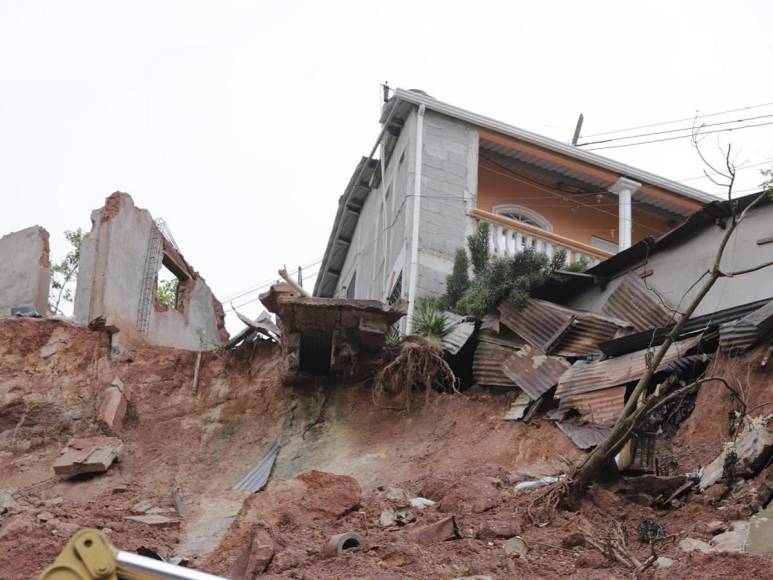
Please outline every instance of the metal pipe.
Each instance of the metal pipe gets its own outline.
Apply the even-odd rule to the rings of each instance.
[[[150,578],[169,580],[228,580],[222,577],[174,565],[158,560],[119,550],[116,555],[118,566],[117,574],[118,578],[128,580],[146,580]]]
[[[422,166],[423,140],[423,124],[425,109],[425,105],[421,104],[418,109],[416,127],[416,146],[414,180],[413,225],[411,252],[410,277],[408,300],[408,307],[406,327],[406,335],[412,334],[414,326],[414,317],[417,286],[419,251],[418,247],[419,239],[420,213]]]

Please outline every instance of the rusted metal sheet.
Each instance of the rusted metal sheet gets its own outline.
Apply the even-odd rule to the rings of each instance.
[[[575,420],[559,421],[556,424],[561,431],[579,448],[583,450],[587,450],[600,444],[607,439],[612,430],[612,426],[606,426],[593,423],[587,423]]]
[[[722,324],[719,329],[720,335],[719,346],[723,352],[731,354],[739,354],[746,351],[773,329],[773,300],[767,304],[740,319]]]
[[[262,490],[267,483],[280,449],[279,441],[277,440],[254,468],[253,468],[240,480],[234,485],[232,489],[255,493]]]
[[[526,394],[522,392],[512,404],[510,409],[503,417],[504,420],[508,420],[517,421],[523,419],[529,406],[529,405],[533,403],[532,399]]]
[[[447,320],[447,324],[451,329],[442,339],[443,349],[451,355],[455,355],[460,351],[475,332],[475,322],[467,317],[461,316],[449,311],[442,311]]]
[[[504,301],[499,307],[501,323],[531,344],[547,353],[565,356],[582,356],[600,354],[598,344],[616,337],[630,328],[630,323],[624,320],[594,313],[577,311],[542,300],[531,299],[523,309],[517,311]]]
[[[535,400],[557,384],[558,380],[570,366],[563,358],[545,355],[525,345],[524,348],[517,350],[508,356],[503,363],[502,372],[517,385],[531,400]]]
[[[662,327],[672,322],[672,313],[658,298],[653,291],[648,290],[641,278],[634,274],[627,274],[611,294],[602,308],[602,312],[608,315],[625,320],[630,322],[636,332]]]
[[[559,337],[550,348],[549,353],[563,356],[584,356],[601,354],[599,344],[620,335],[629,324],[623,320],[612,319],[589,313],[578,313],[563,335]]]
[[[502,371],[502,365],[505,360],[513,351],[512,349],[484,340],[483,335],[476,349],[473,361],[473,375],[477,383],[481,385],[498,386],[516,386]]]
[[[567,395],[561,398],[559,408],[566,408],[571,407],[578,411],[583,417],[589,421],[600,424],[608,424],[614,422],[619,416],[625,403],[626,385],[578,394]]]
[[[573,320],[574,314],[572,310],[541,300],[531,299],[523,309],[515,310],[506,301],[499,305],[501,323],[531,344],[545,351],[555,337],[563,333]]]
[[[556,392],[556,396],[562,398],[562,403],[565,397],[596,391],[628,383],[637,379],[644,373],[647,367],[648,350],[644,349],[615,358],[596,362],[577,361],[560,378]],[[665,368],[668,364],[676,359],[687,355],[688,351],[700,343],[701,336],[696,336],[673,344],[669,349],[660,364],[658,370]]]

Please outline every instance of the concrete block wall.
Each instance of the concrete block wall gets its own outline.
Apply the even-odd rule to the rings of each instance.
[[[48,302],[51,279],[49,265],[49,233],[41,226],[34,226],[0,237],[0,315],[9,315],[13,307],[32,306],[42,316],[47,316],[49,312]]]
[[[356,270],[355,299],[385,300],[399,273],[403,271],[403,296],[407,291],[406,256],[410,255],[409,245],[412,220],[411,206],[415,161],[415,112],[407,118],[390,158],[385,168],[385,176],[379,186],[371,191],[361,211],[356,230],[336,286],[335,297],[343,299],[353,274]]]
[[[151,235],[161,236],[151,215],[147,210],[136,208],[129,194],[117,192],[107,198],[105,206],[92,212],[92,229],[83,239],[77,288],[75,298],[74,317],[77,322],[91,324],[98,321],[122,334],[121,342],[143,339],[152,344],[194,350],[215,348],[228,338],[224,328],[222,307],[201,277],[191,269],[192,276],[186,283],[184,303],[181,309],[160,306],[155,297],[155,287],[144,283],[145,272]],[[147,331],[143,334],[138,327],[138,314],[141,300],[151,300],[150,315]],[[157,247],[157,265],[161,266],[162,247]]]
[[[417,296],[441,294],[445,292],[446,276],[452,272],[454,254],[457,248],[465,246],[467,236],[474,231],[475,221],[467,215],[474,206],[477,189],[478,147],[478,134],[475,129],[452,119],[431,111],[426,111],[424,118],[423,147],[422,155],[418,282],[417,287]]]

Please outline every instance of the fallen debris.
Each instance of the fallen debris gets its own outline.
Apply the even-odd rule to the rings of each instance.
[[[462,538],[458,526],[454,516],[449,516],[437,522],[415,529],[412,534],[415,541],[420,544],[425,545]]]
[[[508,556],[514,556],[525,559],[528,552],[528,547],[522,539],[518,537],[514,537],[505,541],[503,545],[503,549]]]
[[[54,471],[57,475],[67,477],[91,473],[98,473],[107,471],[114,461],[118,460],[123,450],[123,444],[120,439],[113,437],[92,437],[88,438],[75,438],[70,440],[53,466]]]
[[[157,527],[177,526],[180,524],[180,520],[157,514],[146,514],[148,515],[126,516],[125,519],[127,520],[144,524]]]
[[[270,477],[272,469],[280,450],[279,440],[277,440],[261,459],[258,464],[233,486],[233,490],[247,491],[253,493],[260,491],[266,486]]]
[[[736,440],[734,444],[725,449],[708,465],[703,469],[699,485],[700,489],[703,490],[720,481],[727,470],[726,465],[726,458],[729,453],[735,453],[734,465],[735,473],[738,477],[751,477],[763,468],[773,453],[773,432],[767,427],[767,418],[765,418]]]
[[[323,554],[327,557],[332,557],[337,555],[346,550],[357,548],[367,550],[367,542],[358,532],[347,532],[332,536],[328,539],[323,548]]]

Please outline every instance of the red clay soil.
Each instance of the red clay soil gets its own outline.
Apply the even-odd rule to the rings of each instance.
[[[405,415],[373,406],[368,383],[306,385],[290,389],[280,386],[278,347],[265,343],[253,349],[203,354],[197,394],[192,389],[195,353],[154,347],[137,349],[129,362],[112,361],[106,333],[52,320],[0,319],[0,580],[33,579],[57,554],[75,529],[87,526],[103,529],[119,549],[151,548],[165,557],[188,555],[194,568],[241,577],[260,563],[261,543],[270,543],[272,554],[264,577],[319,578],[448,578],[487,573],[495,578],[572,576],[582,578],[629,577],[631,572],[578,540],[576,533],[584,520],[601,536],[614,521],[626,524],[632,551],[643,561],[650,549],[636,539],[636,526],[646,518],[662,523],[673,538],[657,547],[659,553],[675,560],[671,567],[657,573],[670,578],[763,575],[773,560],[753,556],[682,554],[675,545],[683,537],[708,540],[707,521],[748,519],[748,507],[733,497],[713,505],[705,496],[693,496],[672,511],[658,511],[603,489],[595,490],[576,513],[558,512],[547,527],[535,527],[528,518],[528,507],[543,490],[513,493],[513,482],[528,476],[560,473],[584,456],[547,420],[526,424],[501,420],[510,400],[475,389],[461,396],[439,396],[428,406]],[[125,445],[124,457],[104,474],[73,481],[54,480],[51,466],[69,437],[100,434],[94,418],[99,393],[117,377],[132,391],[128,418],[119,434]],[[726,412],[706,390],[700,393],[695,411],[675,439],[681,468],[713,459],[726,437],[715,423],[726,425]],[[415,521],[393,530],[378,526],[382,509],[397,506],[391,486],[438,502],[422,511],[414,510]],[[232,485],[256,464],[278,436],[282,447],[268,488],[259,494],[231,491]],[[182,502],[179,526],[156,528],[124,519],[142,499],[164,509],[175,510],[175,494]],[[348,550],[336,558],[322,558],[321,547],[331,534],[353,530],[366,535],[369,550]],[[461,538],[427,545],[415,541],[415,529],[451,516],[456,516]],[[519,534],[529,547],[526,559],[507,556],[502,547],[507,535]],[[4,514],[3,500],[10,492],[14,500]]]

